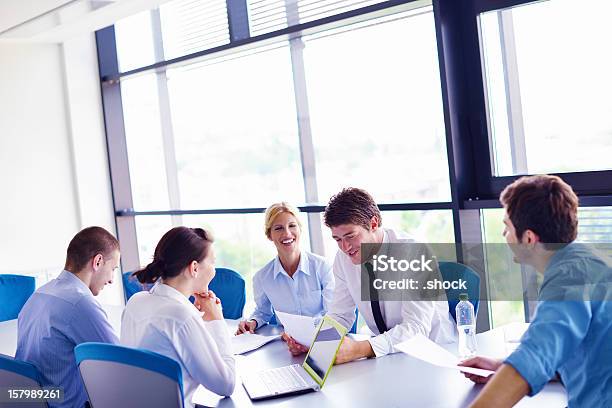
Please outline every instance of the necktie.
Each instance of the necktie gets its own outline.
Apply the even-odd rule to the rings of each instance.
[[[381,334],[387,331],[387,327],[382,316],[379,301],[378,293],[373,284],[375,277],[373,267],[370,262],[366,262],[364,265],[368,273],[369,279],[369,283],[370,299],[372,311],[375,322],[380,334]]]

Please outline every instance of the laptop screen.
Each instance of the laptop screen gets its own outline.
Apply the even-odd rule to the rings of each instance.
[[[338,349],[342,341],[345,332],[344,328],[338,326],[332,319],[326,317],[323,321],[306,357],[303,365],[317,383],[322,386],[332,366]]]

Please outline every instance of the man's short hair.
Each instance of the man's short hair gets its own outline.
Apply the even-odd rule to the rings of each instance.
[[[362,189],[349,187],[332,196],[324,212],[324,221],[326,226],[333,227],[348,224],[360,225],[369,230],[372,217],[377,217],[379,225],[383,224],[380,211],[373,198],[369,193]]]
[[[500,201],[505,208],[510,219],[515,228],[517,237],[520,240],[524,232],[529,229],[536,233],[544,244],[568,244],[576,239],[578,228],[578,198],[570,186],[557,176],[546,175],[523,176],[506,187],[500,195]],[[554,246],[544,246],[549,249]]]
[[[75,273],[80,272],[95,255],[101,254],[105,257],[109,256],[112,252],[119,249],[119,244],[116,238],[105,229],[97,226],[92,226],[82,230],[73,237],[68,246],[65,267],[66,270]]]

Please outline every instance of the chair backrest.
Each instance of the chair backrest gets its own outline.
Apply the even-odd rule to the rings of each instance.
[[[356,334],[357,332],[357,327],[359,316],[359,312],[357,308],[355,310],[355,319],[354,323],[349,332],[349,333]]]
[[[183,408],[183,392],[182,375],[180,365],[172,359],[154,352],[103,343],[83,343],[75,347],[75,356],[92,408],[114,408],[118,407],[145,408]]]
[[[125,301],[127,302],[134,294],[144,290],[149,290],[154,284],[142,284],[133,276],[131,276],[133,272],[126,272],[122,274],[122,280],[124,289]]]
[[[141,291],[148,291],[155,285],[152,283],[146,283],[144,284],[139,282],[136,277],[130,275],[134,272],[127,272],[122,274],[122,278],[124,290],[124,294],[126,303],[133,295]],[[195,300],[194,296],[190,296],[189,299],[192,304]]]
[[[12,388],[15,389],[29,389],[41,386],[41,377],[35,366],[26,362],[16,360],[11,357],[0,354],[0,389]],[[25,403],[21,402],[13,405],[25,408],[45,408],[48,406],[46,402],[37,402]],[[5,405],[0,401],[0,407],[8,407],[12,405],[8,403]]]
[[[0,321],[4,321],[16,319],[23,306],[35,290],[35,277],[6,274],[0,274]]]
[[[457,282],[461,279],[465,281],[465,285],[467,289],[456,289],[450,288],[446,290],[446,293],[449,306],[449,311],[456,322],[456,313],[455,308],[459,301],[459,295],[463,293],[467,293],[469,297],[469,301],[474,305],[475,316],[478,311],[480,292],[480,277],[474,270],[467,266],[459,263],[453,262],[440,261],[439,266],[440,272],[444,281]]]
[[[208,288],[214,291],[217,297],[221,300],[222,304],[224,318],[231,319],[238,319],[242,317],[244,307],[246,300],[246,287],[244,279],[240,274],[233,270],[225,268],[216,268],[216,275],[210,283]]]

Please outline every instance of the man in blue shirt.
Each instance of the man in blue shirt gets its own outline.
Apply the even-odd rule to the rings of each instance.
[[[521,340],[520,346],[504,361],[478,357],[464,361],[461,365],[497,370],[491,379],[469,374],[465,375],[476,383],[488,383],[473,403],[473,407],[504,407],[513,405],[526,395],[536,395],[557,372],[567,391],[569,407],[611,407],[612,401],[612,269],[586,245],[573,242],[577,235],[577,217],[578,199],[570,187],[557,176],[525,176],[511,184],[502,192],[500,200],[506,212],[504,219],[505,226],[504,235],[514,254],[516,262],[533,266],[544,278],[539,294],[539,301],[534,318]]]
[[[95,298],[106,284],[112,283],[113,275],[119,264],[119,245],[117,239],[104,229],[99,227],[89,227],[76,234],[68,246],[65,268],[58,277],[38,289],[25,304],[18,317],[18,344],[15,358],[32,363],[41,372],[43,385],[61,387],[64,391],[64,400],[57,404],[48,404],[52,407],[81,408],[87,403],[87,395],[75,362],[74,351],[75,346],[84,342],[95,342],[118,343],[118,339],[109,323],[105,312]]]

